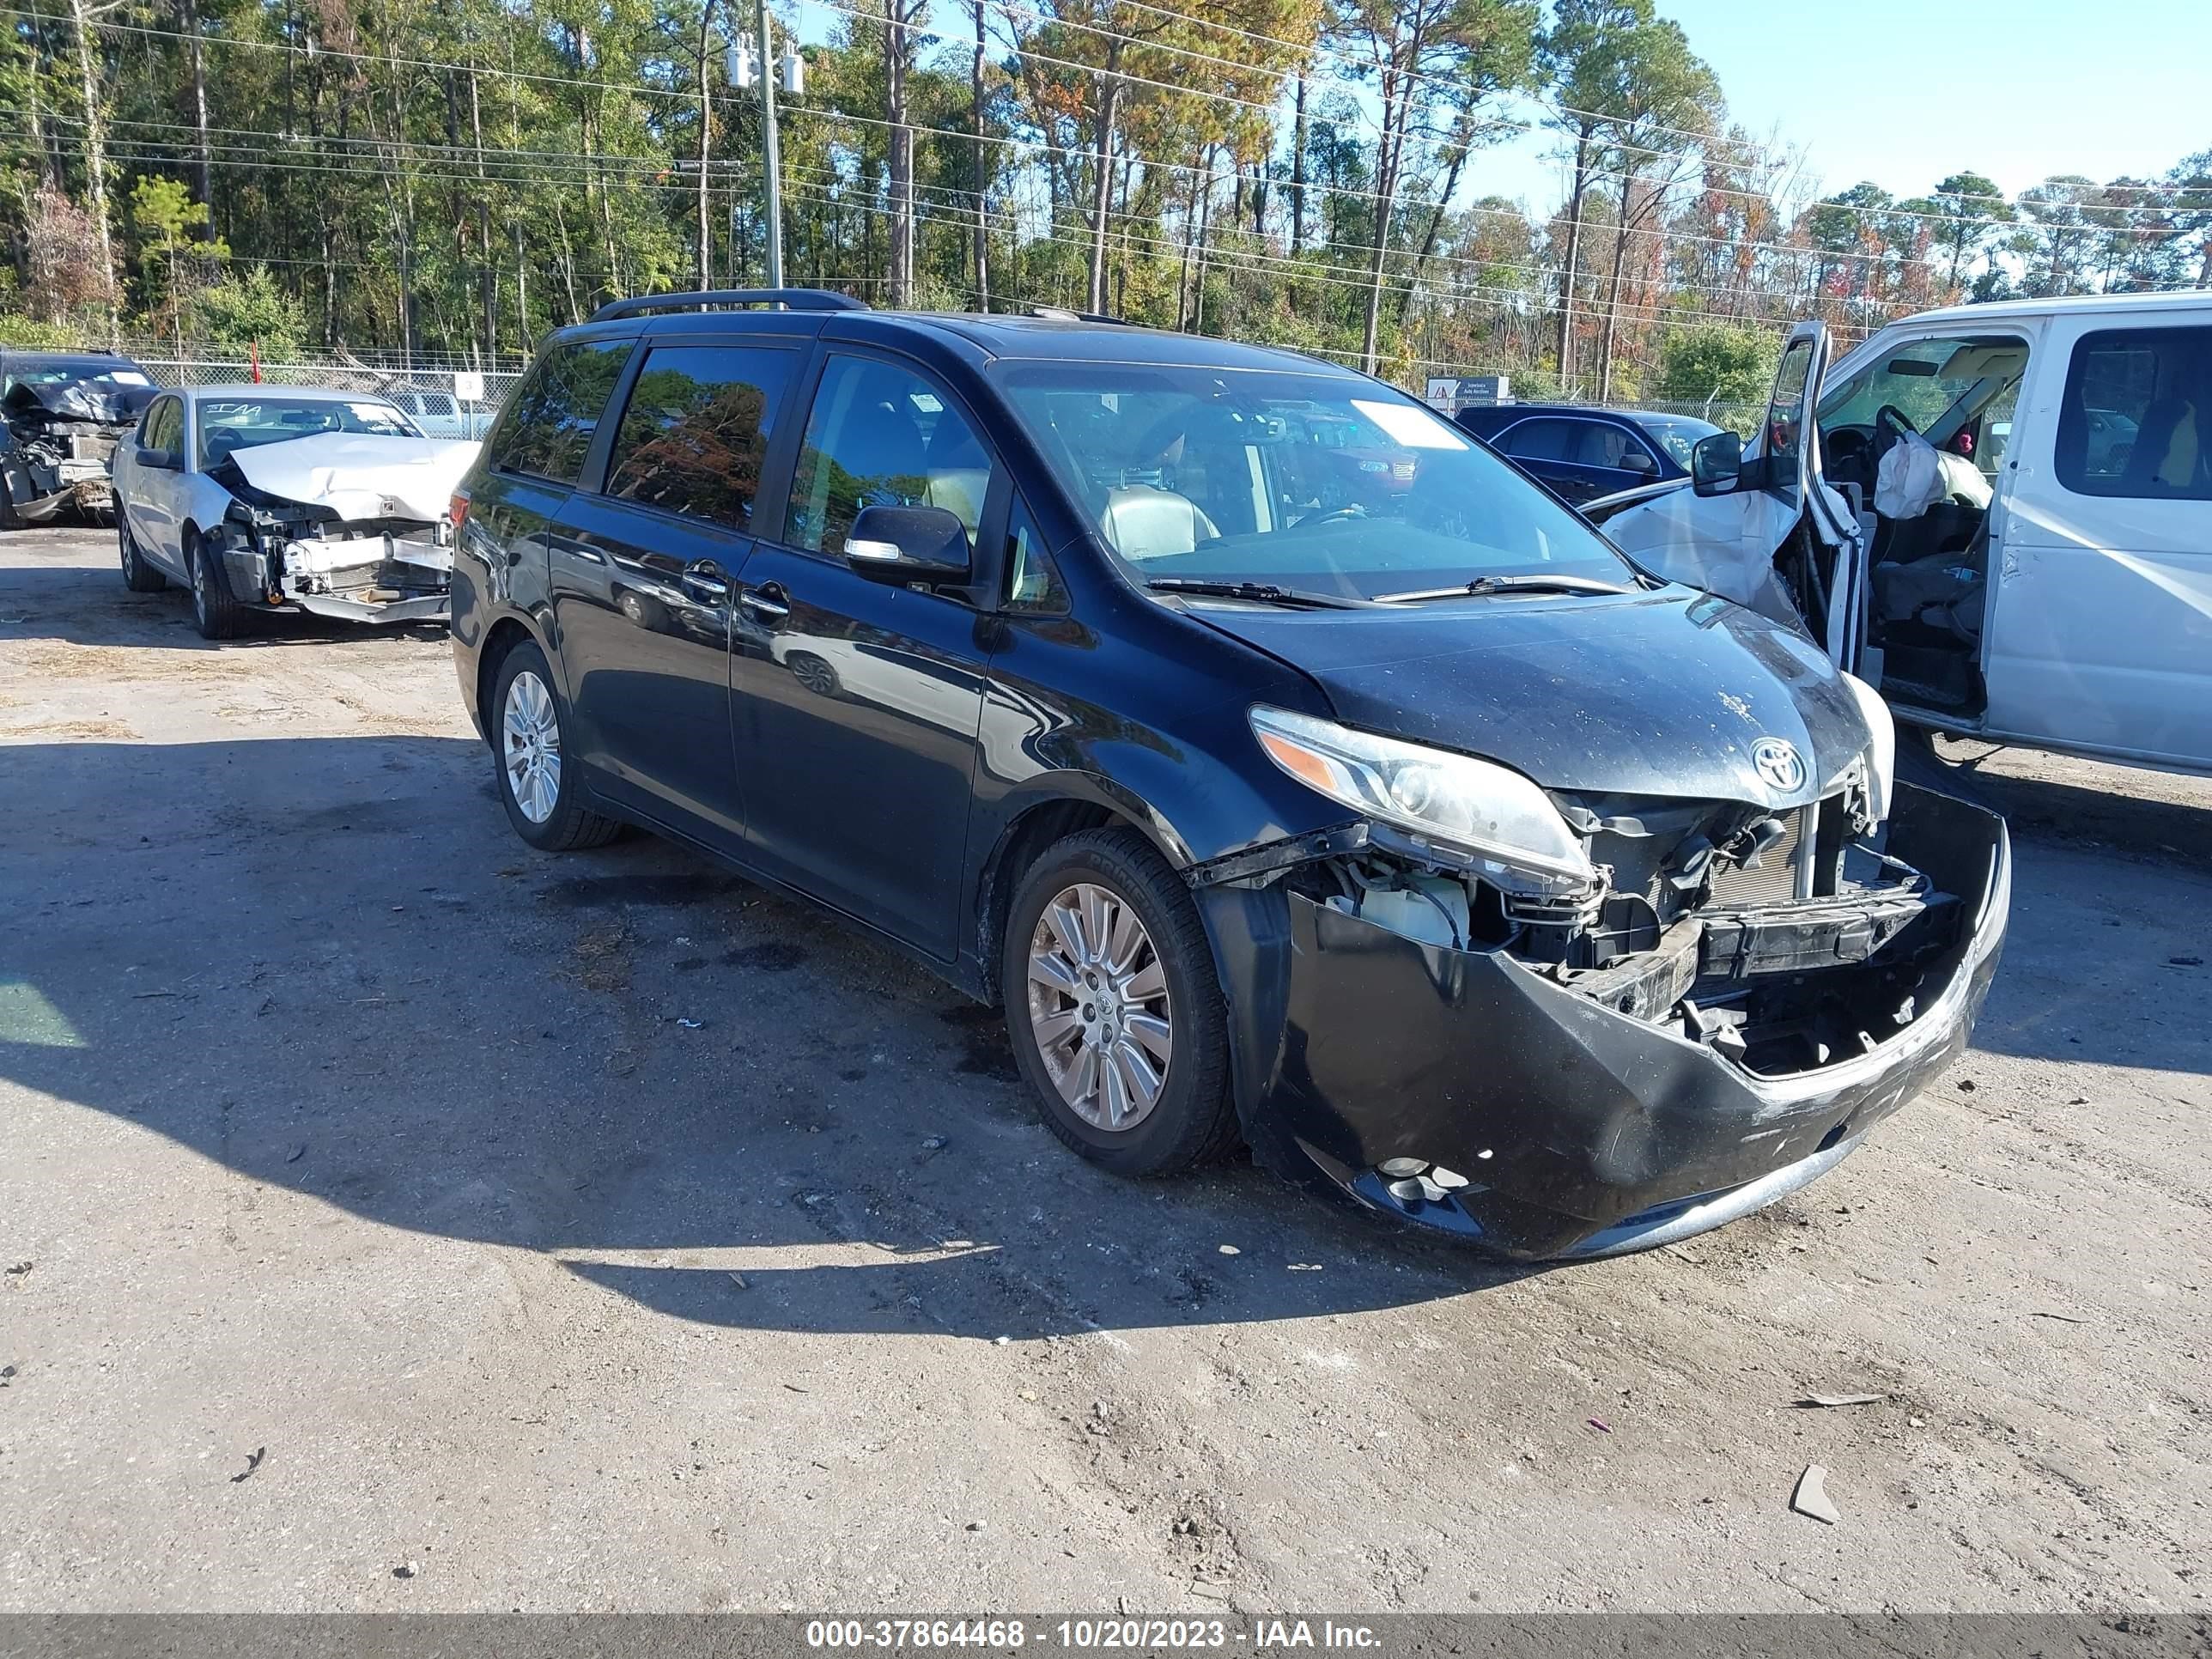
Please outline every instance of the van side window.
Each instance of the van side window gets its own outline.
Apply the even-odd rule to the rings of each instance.
[[[2142,499],[2212,500],[2212,326],[2102,331],[2086,334],[2075,347],[2059,414],[2054,469],[2063,486],[2079,495]]]
[[[1016,613],[1059,615],[1067,609],[1066,594],[1036,525],[1018,493],[1010,503],[1006,530],[1005,610]]]
[[[579,479],[600,416],[635,343],[628,340],[577,343],[554,348],[542,356],[508,404],[489,443],[491,466],[573,486]]]
[[[793,547],[838,557],[859,510],[869,505],[933,505],[951,510],[963,521],[972,551],[993,467],[989,454],[951,404],[917,375],[884,362],[835,355],[829,359],[815,396],[793,480],[785,540]]]
[[[615,438],[606,491],[611,495],[743,529],[748,528],[774,419],[787,391],[795,353],[779,349],[726,345],[652,346],[635,380]]]

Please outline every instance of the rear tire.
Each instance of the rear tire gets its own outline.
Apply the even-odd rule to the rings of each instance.
[[[118,514],[116,521],[121,569],[128,591],[140,593],[161,592],[168,586],[167,579],[144,559],[138,550],[125,519]]]
[[[546,851],[579,850],[604,845],[623,834],[624,824],[589,807],[574,766],[566,763],[572,723],[543,653],[534,642],[520,641],[499,663],[487,726],[491,741],[498,790],[514,830],[528,844]]]
[[[1228,1086],[1229,1052],[1225,1009],[1206,936],[1188,890],[1150,844],[1132,830],[1118,829],[1081,832],[1051,847],[1024,875],[1011,904],[1001,960],[1002,1000],[1018,1066],[1035,1092],[1046,1124],[1073,1151],[1119,1174],[1143,1177],[1174,1175],[1218,1159],[1239,1144],[1238,1127]]]
[[[182,551],[190,576],[195,623],[203,639],[222,641],[235,638],[244,631],[249,612],[234,597],[221,557],[210,550],[199,532],[188,528],[184,533]]]

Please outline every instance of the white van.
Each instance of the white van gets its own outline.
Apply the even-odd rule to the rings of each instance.
[[[1879,687],[1901,720],[1928,728],[2144,763],[2212,771],[2212,292],[2197,291],[1959,306],[1892,324],[1831,367],[1826,327],[1800,324],[1786,343],[1764,426],[1747,447],[1727,433],[1697,446],[1691,483],[1630,491],[1586,508],[1618,544],[1648,568],[1807,627],[1834,659]],[[1936,499],[1893,518],[1877,509],[1881,464],[1894,446],[1932,445]]]

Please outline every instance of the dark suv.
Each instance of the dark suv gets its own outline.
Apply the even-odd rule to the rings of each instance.
[[[489,743],[510,823],[534,847],[586,848],[635,823],[675,837],[870,928],[1006,1012],[1019,1066],[1052,1129],[1079,1152],[1132,1176],[1181,1170],[1245,1142],[1266,1164],[1516,1255],[1589,1255],[1711,1227],[1819,1175],[1960,1048],[1993,966],[2008,890],[2002,824],[1985,812],[1895,780],[1887,711],[1802,637],[1735,606],[1643,576],[1587,526],[1428,409],[1386,385],[1293,355],[1073,318],[878,314],[826,294],[787,289],[623,301],[546,340],[457,499],[452,624],[461,691]]]
[[[0,350],[0,529],[49,522],[67,509],[105,521],[114,514],[110,467],[116,446],[156,395],[153,381],[136,362],[115,353]]]

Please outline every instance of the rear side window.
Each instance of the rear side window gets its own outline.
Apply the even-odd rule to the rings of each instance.
[[[542,355],[532,373],[510,401],[490,443],[492,466],[568,485],[578,482],[600,417],[632,348],[632,341],[582,342],[553,348]]]
[[[1522,421],[1508,430],[1498,441],[1498,447],[1507,455],[1526,459],[1568,460],[1572,458],[1583,423],[1553,419]]]
[[[652,346],[634,382],[615,440],[606,491],[611,495],[743,529],[749,527],[773,422],[787,393],[794,352],[743,345]]]
[[[2074,349],[2059,416],[2055,469],[2061,483],[2074,493],[2094,496],[2178,500],[2212,500],[2212,326],[2104,331],[2086,334]]]

